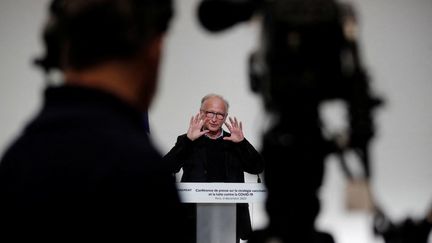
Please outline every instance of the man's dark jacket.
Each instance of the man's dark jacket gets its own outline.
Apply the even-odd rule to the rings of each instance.
[[[43,106],[41,110],[3,156],[0,165],[0,221],[3,226],[0,242],[10,236],[18,242],[27,237],[33,241],[56,242],[103,241],[107,240],[122,241],[161,242],[184,242],[181,238],[183,213],[172,174],[164,164],[161,155],[152,144],[143,125],[142,113],[110,94],[95,90],[76,87],[57,87],[47,89]]]
[[[222,145],[221,153],[218,156],[223,164],[222,176],[225,181],[218,181],[208,177],[212,168],[209,164],[210,158],[208,156],[211,152],[213,144],[210,138],[203,136],[192,142],[185,134],[178,136],[175,146],[163,157],[170,166],[173,173],[178,173],[182,167],[183,171],[181,182],[219,182],[240,183],[244,183],[244,172],[252,174],[258,174],[262,172],[264,168],[264,163],[261,156],[253,146],[245,139],[238,143],[225,140],[221,137],[219,141]],[[251,232],[251,225],[248,204],[237,204],[237,236],[244,240],[246,240]],[[223,131],[223,137],[230,136],[230,133]],[[191,214],[195,213],[194,209],[189,209]],[[191,222],[195,220],[195,216],[192,216]]]

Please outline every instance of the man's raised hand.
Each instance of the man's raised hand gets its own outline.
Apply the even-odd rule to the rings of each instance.
[[[244,135],[242,129],[242,122],[238,122],[236,117],[235,116],[233,120],[230,116],[229,118],[230,124],[227,122],[225,122],[225,124],[230,132],[231,134],[232,135],[228,137],[224,137],[224,140],[228,140],[236,143],[240,142],[244,139]]]
[[[200,118],[200,113],[199,113],[194,116],[191,117],[188,131],[187,132],[187,137],[192,141],[193,141],[200,137],[210,131],[208,130],[202,130],[202,128],[204,124],[204,121],[201,116]]]

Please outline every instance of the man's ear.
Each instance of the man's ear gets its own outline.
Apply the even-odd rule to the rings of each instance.
[[[157,89],[158,78],[159,68],[161,60],[162,51],[163,45],[163,39],[164,35],[158,35],[147,42],[143,47],[138,53],[137,59],[135,63],[138,64],[138,72],[142,74],[142,79],[140,79],[138,86],[139,94],[141,101],[141,105],[144,110],[148,109],[152,101]]]
[[[153,60],[157,60],[159,59],[161,55],[164,37],[163,33],[153,38],[152,39],[148,45],[146,49],[148,56]]]

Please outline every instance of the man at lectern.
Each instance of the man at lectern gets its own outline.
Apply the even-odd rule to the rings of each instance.
[[[169,164],[174,174],[183,169],[183,174],[180,182],[219,182],[244,183],[244,172],[252,174],[258,174],[264,171],[264,162],[261,156],[255,148],[245,139],[242,129],[242,122],[239,122],[236,117],[228,117],[228,112],[229,104],[221,95],[215,94],[208,94],[202,98],[199,112],[195,116],[191,117],[189,126],[188,133],[178,136],[175,146],[163,157]],[[251,230],[251,222],[247,203],[237,204],[237,220],[236,239],[238,243],[240,239],[247,240]],[[192,243],[196,241],[196,204],[187,204],[186,206],[189,212],[188,217],[188,237]],[[229,132],[226,131],[221,127],[225,124]]]

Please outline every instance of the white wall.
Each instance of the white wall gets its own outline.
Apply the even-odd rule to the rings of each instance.
[[[192,0],[177,1],[177,14],[166,44],[165,66],[161,72],[162,78],[160,85],[159,94],[151,111],[151,118],[152,131],[157,138],[163,151],[166,152],[173,145],[178,135],[187,131],[190,117],[198,112],[201,98],[207,93],[214,92],[223,95],[230,103],[230,115],[235,116],[244,122],[245,134],[254,144],[258,145],[257,132],[260,126],[260,100],[250,91],[247,76],[246,58],[249,52],[254,48],[258,33],[254,25],[248,24],[236,27],[221,33],[212,34],[202,29],[195,17],[195,9],[198,1]]]
[[[33,113],[40,102],[39,96],[39,92],[42,87],[42,77],[38,71],[32,66],[31,62],[34,57],[41,53],[41,44],[39,40],[39,33],[45,13],[45,9],[47,0],[1,0],[0,5],[0,111],[0,151],[3,151],[9,142],[19,131],[21,127]]]
[[[410,215],[420,217],[432,202],[432,162],[430,156],[432,149],[432,95],[432,27],[432,0],[353,0],[360,15],[360,31],[362,54],[376,89],[387,99],[387,105],[377,112],[378,135],[373,144],[373,190],[378,200],[396,221]],[[195,18],[195,7],[199,0],[177,0],[177,13],[167,40],[158,94],[150,112],[150,125],[154,138],[162,153],[166,153],[174,144],[176,137],[187,130],[189,119],[198,111],[200,98],[206,93],[215,92],[224,95],[231,103],[230,114],[243,121],[245,136],[259,149],[263,124],[263,113],[260,97],[250,92],[247,76],[246,59],[255,46],[258,33],[257,24],[245,23],[218,34],[210,34],[201,28]],[[40,105],[40,92],[44,85],[42,74],[31,65],[31,59],[42,52],[39,35],[44,18],[47,0],[0,0],[0,154],[17,134],[23,125]],[[370,218],[366,214],[345,212],[343,206],[344,181],[336,161],[328,159],[327,172],[322,190],[323,209],[317,223],[319,227],[333,232],[338,243],[356,243],[381,242],[370,235]],[[254,210],[256,228],[265,225],[265,215],[259,205]],[[252,182],[256,178],[248,177]]]

